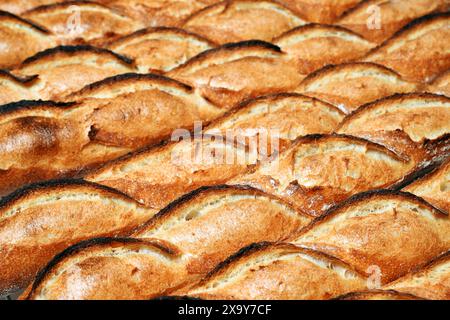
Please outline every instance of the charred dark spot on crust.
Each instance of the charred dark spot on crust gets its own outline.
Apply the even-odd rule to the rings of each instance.
[[[20,76],[20,77],[9,72],[8,70],[0,69],[0,78],[3,77],[8,79],[12,81],[23,85],[27,85],[30,84],[36,80],[37,80],[38,76],[39,75],[25,76]]]
[[[102,185],[80,179],[59,179],[57,180],[50,180],[27,185],[0,199],[0,208],[3,208],[37,191],[46,190],[52,190],[62,188],[78,187],[80,186],[92,188],[100,191],[104,191],[126,199],[133,202],[137,202],[134,199],[122,192],[107,186]]]
[[[348,33],[368,42],[370,42],[359,34],[355,32],[354,31],[338,25],[323,24],[317,23],[307,23],[309,24],[299,26],[292,29],[275,38],[275,39],[272,41],[277,42],[284,38],[289,36],[294,35],[299,32],[307,31],[312,30],[331,30],[338,31]]]
[[[42,108],[68,109],[74,106],[77,103],[71,102],[65,103],[52,101],[34,100],[23,100],[11,103],[4,105],[0,107],[0,116],[17,111],[22,110],[30,110]]]
[[[68,55],[72,55],[85,52],[92,53],[100,55],[107,55],[127,65],[131,66],[135,62],[129,58],[119,54],[107,49],[96,47],[89,45],[76,45],[74,46],[58,46],[53,48],[47,49],[38,53],[33,56],[28,58],[24,61],[22,63],[20,67],[24,67],[47,57],[53,56],[59,53],[67,54]]]
[[[448,12],[433,13],[428,15],[423,16],[412,21],[399,30],[392,36],[386,40],[378,46],[369,51],[366,55],[366,57],[370,56],[377,51],[387,46],[396,41],[401,37],[407,33],[414,30],[414,29],[419,27],[423,24],[437,20],[441,19],[450,18],[450,11]]]
[[[417,93],[408,93],[396,94],[373,101],[368,103],[361,106],[345,117],[341,123],[336,130],[337,132],[344,127],[344,125],[352,120],[361,114],[367,111],[375,108],[384,103],[389,102],[387,103],[401,102],[407,99],[422,99],[420,98],[427,99],[439,100],[442,102],[446,102],[450,103],[450,98],[444,95],[441,95],[429,93]]]
[[[108,86],[119,82],[123,82],[131,80],[134,81],[153,81],[151,80],[160,81],[166,83],[170,85],[176,86],[188,93],[192,92],[193,88],[188,85],[168,77],[162,75],[154,74],[146,74],[128,73],[116,75],[88,85],[83,88],[79,91],[69,95],[69,98],[79,95],[82,95],[89,92],[94,91],[105,86]]]
[[[333,299],[331,300],[350,300],[361,299],[366,300],[366,297],[371,296],[384,296],[397,297],[406,299],[419,300],[426,300],[426,299],[407,293],[403,293],[393,290],[372,290],[368,291],[354,292],[343,295]]]
[[[306,233],[318,225],[327,221],[340,213],[345,209],[353,205],[360,203],[364,201],[369,201],[373,199],[381,198],[386,197],[390,197],[399,199],[406,201],[410,201],[423,206],[427,208],[432,211],[435,215],[443,217],[448,217],[448,213],[445,212],[440,209],[435,207],[426,201],[422,198],[415,195],[411,193],[407,192],[392,190],[383,189],[381,190],[374,190],[361,193],[355,195],[343,201],[331,208],[322,215],[314,220],[307,226],[302,230],[302,234]]]
[[[50,33],[50,31],[43,27],[31,21],[20,17],[9,12],[3,11],[0,10],[0,19],[3,18],[10,18],[18,21],[42,33],[49,35]]]
[[[336,65],[331,64],[313,72],[306,77],[300,84],[300,86],[303,84],[307,84],[320,78],[328,75],[334,72],[339,72],[348,68],[356,67],[360,67],[375,68],[381,70],[379,72],[388,73],[397,77],[402,78],[397,72],[392,69],[382,65],[370,62],[347,62],[349,63],[344,63]]]
[[[127,245],[138,244],[151,246],[170,256],[174,256],[179,253],[157,241],[148,241],[130,238],[105,238],[97,238],[83,241],[66,249],[57,255],[42,269],[38,273],[30,291],[25,300],[27,300],[31,298],[39,287],[47,278],[52,273],[53,269],[58,267],[58,265],[66,259],[84,250],[94,247],[99,246],[99,247],[117,244],[118,245]]]
[[[183,29],[172,27],[158,26],[160,27],[153,27],[141,29],[134,32],[128,35],[122,37],[116,40],[109,44],[109,46],[112,46],[126,42],[126,41],[150,34],[157,33],[171,33],[183,36],[196,38],[198,40],[207,43],[212,47],[216,47],[218,45],[206,38],[202,36],[192,32]]]

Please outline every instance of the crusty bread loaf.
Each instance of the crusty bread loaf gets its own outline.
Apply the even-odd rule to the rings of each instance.
[[[4,11],[0,11],[0,45],[2,49],[0,52],[0,68],[10,68],[17,65],[26,58],[40,51],[48,48],[54,45],[53,38],[48,30],[29,21]]]
[[[256,300],[314,300],[329,299],[351,291],[364,289],[366,285],[366,279],[347,264],[323,253],[298,247],[288,244],[273,244],[261,243],[245,248],[221,264],[200,283],[186,292],[189,296],[209,299]],[[174,294],[185,293],[184,289]]]
[[[425,300],[422,298],[418,297],[411,294],[403,293],[392,290],[367,290],[369,291],[355,292],[349,293],[337,298],[337,300]]]
[[[112,189],[82,181],[70,180],[43,183],[21,189],[3,199],[0,203],[0,256],[2,272],[0,276],[0,293],[9,290],[24,288],[42,267],[57,253],[71,245],[80,241],[97,236],[104,236],[127,235],[135,228],[153,216],[157,212],[142,206],[130,198]]]
[[[66,101],[76,101],[81,102],[80,111],[84,114],[88,112],[91,131],[90,136],[91,140],[103,145],[135,149],[159,142],[169,137],[174,130],[185,128],[191,130],[195,121],[203,121],[208,122],[223,114],[225,109],[216,107],[201,97],[190,87],[184,84],[166,77],[152,74],[136,74],[130,73],[111,77],[89,85],[81,90],[66,97]]]
[[[244,102],[238,107],[233,109],[220,118],[211,123],[204,131],[207,134],[219,134],[225,136],[236,136],[242,144],[249,144],[257,140],[258,144],[258,152],[264,155],[273,155],[289,146],[296,138],[311,134],[321,134],[332,133],[345,116],[340,110],[333,106],[316,99],[294,93],[281,93],[248,100]]]
[[[57,297],[85,299],[89,298],[136,299],[144,299],[162,295],[181,286],[189,287],[210,271],[221,261],[240,248],[259,241],[277,241],[286,239],[310,222],[311,218],[301,213],[274,197],[248,187],[237,187],[219,186],[211,188],[201,188],[179,199],[165,208],[160,213],[137,230],[132,236],[154,242],[163,243],[177,249],[178,255],[174,279],[172,283],[162,279],[166,270],[157,270],[159,261],[143,259],[148,252],[136,252],[135,259],[140,259],[141,263],[131,277],[122,286],[140,286],[142,290],[136,291],[130,298],[128,290],[122,291],[108,286],[116,286],[115,280],[107,283],[101,280],[109,272],[114,278],[116,274],[127,275],[128,266],[134,262],[128,257],[123,257],[123,261],[108,261],[109,269],[105,268],[103,260],[91,259],[90,248],[68,250],[69,254],[62,254],[67,262],[61,266],[58,257],[50,263],[44,272],[46,280],[42,284],[35,283],[34,287],[45,288],[47,283],[58,283],[58,285],[46,289],[46,298]],[[106,256],[110,250],[122,251],[127,247],[123,245],[118,246],[106,245],[95,255]],[[76,268],[83,271],[77,278],[73,277],[69,284],[60,274],[70,274]],[[145,270],[154,270],[151,279],[144,276]],[[156,278],[161,281],[157,287],[151,287]],[[76,292],[78,287],[84,287],[83,292]]]
[[[7,104],[11,102],[18,101],[26,99],[33,99],[37,98],[36,94],[29,88],[37,81],[37,76],[20,77],[13,74],[5,70],[0,70],[0,110],[2,105]]]
[[[414,170],[417,164],[412,160],[406,161],[384,147],[365,140],[349,136],[331,135],[312,135],[300,138],[288,149],[273,161],[261,165],[247,174],[235,178],[227,183],[232,184],[246,184],[282,198],[296,207],[314,216],[320,216],[331,207],[359,192],[389,187],[397,183]]]
[[[435,14],[416,19],[402,29],[393,36],[378,47],[372,50],[363,60],[384,65],[397,71],[407,80],[427,82],[432,79],[437,75],[450,68],[450,57],[448,53],[450,46],[450,42],[441,40],[449,38],[450,34],[450,28],[448,28],[450,21],[450,12],[439,14]]]
[[[408,294],[414,294],[428,299],[437,300],[450,300],[450,251],[447,252],[433,260],[421,268],[417,268],[414,272],[387,285],[386,288],[393,289]]]
[[[393,1],[379,0],[367,0],[361,2],[346,12],[336,23],[346,27],[359,33],[370,40],[380,43],[392,36],[396,32],[411,21],[422,16],[435,12],[448,11],[450,8],[448,1],[444,0],[397,0]]]
[[[143,27],[144,25],[105,6],[91,1],[68,1],[61,3],[54,3],[38,7],[24,13],[22,16],[43,26],[52,32],[58,44],[81,44],[86,43],[101,44],[114,39],[122,35],[126,35]]]
[[[100,238],[83,242],[64,251],[53,259],[38,275],[33,285],[22,297],[37,300],[123,299],[127,300],[140,299],[149,299],[160,294],[169,288],[175,288],[182,285],[186,275],[185,270],[179,250],[169,244],[158,241],[150,241],[127,238]],[[79,287],[83,280],[88,280],[87,287]]]
[[[426,91],[434,93],[443,95],[450,96],[450,69],[438,76],[426,87]]]
[[[379,285],[388,283],[408,273],[418,266],[449,250],[450,246],[450,239],[448,231],[450,227],[450,221],[448,214],[435,208],[420,198],[408,193],[385,191],[377,191],[369,193],[360,194],[347,201],[343,202],[309,225],[301,233],[293,242],[299,245],[315,249],[335,256],[354,266],[359,272],[368,274]]]
[[[279,47],[262,41],[249,41],[229,44],[199,54],[181,66],[167,73],[168,76],[190,85],[197,89],[203,96],[219,106],[231,107],[244,100],[266,94],[290,91],[297,87],[304,76],[298,73],[297,68],[289,60]]]
[[[347,62],[361,58],[367,54],[375,45],[353,32],[344,28],[336,26],[316,24],[308,24],[293,29],[274,39],[273,43],[279,46],[297,65],[298,71],[302,74],[308,74],[329,64],[337,64]]]
[[[145,25],[150,27],[165,26],[171,27],[176,26],[180,26],[190,15],[199,10],[218,1],[214,0],[96,0],[122,12]]]
[[[450,212],[450,158],[449,156],[443,164],[437,166],[432,172],[404,188],[404,190],[423,198],[438,208],[442,209],[443,211]]]
[[[347,114],[351,113],[359,107],[367,103],[398,93],[406,93],[415,91],[417,88],[417,84],[405,81],[394,71],[380,65],[369,63],[347,63],[349,64],[330,65],[310,74],[304,79],[296,90],[298,92],[321,99],[338,107]],[[341,85],[345,81],[345,86]]]
[[[187,20],[183,26],[184,29],[197,33],[206,37],[219,44],[257,39],[260,40],[269,41],[286,31],[298,26],[307,22],[295,14],[295,13],[273,1],[243,0],[229,0],[223,1],[208,7],[194,14]]]
[[[345,118],[337,132],[343,134],[348,134],[357,136],[381,143],[392,150],[409,158],[418,158],[426,159],[427,150],[426,145],[431,145],[440,139],[444,139],[450,132],[450,100],[448,97],[430,94],[413,93],[396,95],[373,102],[363,106]],[[448,140],[442,149],[445,154],[445,145],[448,145]]]
[[[311,221],[311,217],[296,210],[277,198],[251,188],[243,187],[218,186],[202,188],[182,197],[169,205],[156,216],[132,235],[132,237],[161,239],[174,244],[186,255],[186,264],[189,273],[203,275],[212,270],[216,265],[241,248],[256,242],[265,241],[281,241],[287,239]]]
[[[295,12],[304,17],[309,21],[313,22],[324,23],[333,23],[343,13],[350,8],[351,8],[363,0],[340,0],[336,1],[332,0],[275,0],[284,5]]]
[[[53,99],[58,100],[63,96],[80,89],[89,84],[117,74],[131,72],[135,70],[132,60],[108,50],[90,46],[60,46],[40,52],[24,61],[14,72],[21,75],[39,75],[38,83],[32,89],[43,99]]]
[[[108,48],[117,53],[130,57],[134,60],[139,71],[143,73],[150,72],[167,72],[184,63],[201,52],[214,48],[216,45],[207,39],[195,34],[176,28],[159,27],[140,30],[132,34],[119,39],[108,45]]]

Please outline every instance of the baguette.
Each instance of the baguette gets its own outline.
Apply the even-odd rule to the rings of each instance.
[[[128,275],[127,268],[132,262],[127,256],[121,261],[110,261],[106,269],[103,261],[93,260],[87,261],[86,254],[90,260],[90,249],[68,249],[69,254],[62,254],[67,263],[61,265],[53,260],[45,270],[45,280],[34,284],[34,288],[43,288],[46,292],[46,298],[68,298],[89,299],[93,298],[104,299],[146,299],[162,295],[180,287],[190,287],[221,261],[237,250],[256,241],[279,241],[287,238],[311,221],[311,217],[295,210],[278,199],[247,187],[237,187],[219,186],[211,188],[201,188],[175,201],[134,232],[132,236],[150,242],[164,243],[171,248],[177,248],[176,276],[173,283],[167,282],[164,270],[158,270],[158,261],[146,260],[142,262],[134,277],[118,285],[120,275]],[[131,281],[141,289],[129,296],[128,290],[117,290],[116,286],[129,286]],[[107,244],[96,255],[106,256],[109,251],[115,248]],[[71,278],[70,286],[61,274],[71,274],[73,270],[79,276]],[[155,270],[150,278],[144,277],[145,270]],[[124,251],[124,245],[116,246],[115,251]],[[106,283],[101,280],[107,273],[110,280]],[[83,292],[76,293],[78,287],[86,288]],[[48,283],[59,283],[48,289]],[[155,281],[161,281],[156,287],[152,286]],[[145,255],[145,252],[138,252],[137,255]],[[108,289],[109,285],[115,288]]]
[[[365,140],[349,136],[335,135],[313,135],[300,138],[288,149],[273,161],[262,164],[248,173],[231,179],[228,184],[245,184],[282,198],[289,203],[313,216],[322,216],[328,209],[355,194],[365,191],[389,187],[396,184],[415,170],[417,164],[412,160],[405,160],[382,146]]]
[[[275,0],[300,15],[305,17],[309,21],[319,23],[334,23],[338,17],[342,15],[345,11],[351,8],[363,0],[341,0],[337,1],[329,0]]]
[[[448,140],[447,136],[450,132],[450,101],[448,97],[424,93],[411,93],[392,96],[364,105],[344,119],[337,131],[341,134],[347,134],[366,138],[384,145],[397,153],[410,157],[417,155],[423,160],[427,160],[427,145],[431,147],[433,153],[438,152],[432,148],[442,138],[444,154]]]
[[[450,97],[450,69],[448,70],[437,77],[429,84],[426,90],[433,93],[443,95]]]
[[[450,251],[447,252],[433,260],[423,267],[418,269],[402,278],[387,285],[386,288],[393,289],[408,294],[413,294],[421,296],[428,299],[437,300],[450,300]]]
[[[26,58],[42,50],[52,47],[54,44],[51,34],[48,30],[29,21],[4,11],[0,11],[0,46],[3,50],[0,50],[0,68],[11,68],[17,65]]]
[[[386,284],[405,275],[416,267],[449,250],[450,246],[450,238],[448,232],[450,225],[448,214],[435,208],[420,198],[408,193],[388,191],[375,191],[358,195],[340,204],[302,230],[299,236],[293,240],[295,244],[332,254],[354,266],[359,272],[369,274],[382,285]]]
[[[33,285],[22,295],[21,299],[38,300],[94,300],[103,299],[107,300],[122,299],[130,300],[154,298],[170,288],[175,288],[183,284],[186,274],[181,255],[177,248],[169,244],[158,241],[150,241],[126,238],[100,238],[86,241],[69,248],[58,255],[39,273]],[[83,283],[83,279],[88,281]]]
[[[194,14],[184,22],[183,28],[209,38],[213,41],[220,44],[258,39],[259,40],[270,41],[275,37],[295,27],[306,23],[307,22],[288,9],[272,1],[238,0],[223,1],[208,7]]]
[[[409,185],[403,190],[412,193],[424,199],[443,211],[450,212],[450,158],[449,156],[445,162],[441,165],[436,167],[432,172]]]
[[[279,47],[262,41],[250,41],[228,44],[202,53],[166,74],[170,77],[193,86],[205,97],[217,105],[229,108],[244,100],[262,95],[289,91],[295,89],[303,78]]]
[[[157,211],[145,208],[130,198],[112,189],[82,181],[69,181],[61,181],[47,182],[27,187],[17,191],[1,200],[0,205],[0,264],[2,272],[0,278],[0,294],[12,290],[23,289],[43,266],[57,253],[71,245],[80,241],[97,236],[107,236],[126,235],[139,225],[151,218]]]
[[[169,27],[178,27],[192,14],[218,1],[214,0],[97,0],[101,3],[104,3],[110,7],[118,10],[147,26],[152,27],[164,26]]]
[[[37,76],[19,77],[5,70],[0,69],[0,110],[2,105],[17,101],[23,100],[27,98],[33,99],[38,97],[31,91],[30,88],[37,80]]]
[[[347,63],[349,64],[330,65],[319,70],[311,74],[304,79],[296,91],[303,94],[321,99],[338,107],[347,114],[352,112],[362,105],[397,93],[407,93],[415,91],[418,88],[416,84],[404,80],[394,71],[385,67],[371,63]],[[345,86],[341,85],[345,81]]]
[[[337,300],[382,300],[386,301],[387,300],[426,300],[411,294],[403,293],[392,290],[369,290],[367,291],[349,293],[337,298]]]
[[[62,3],[54,3],[38,7],[24,13],[23,17],[44,26],[53,32],[58,44],[68,45],[69,44],[83,44],[88,43],[100,45],[119,37],[119,36],[128,34],[143,27],[142,24],[107,7],[91,1],[69,1]]]
[[[448,11],[450,9],[448,1],[444,0],[416,0],[412,1],[408,0],[365,0],[347,11],[336,23],[352,30],[364,36],[365,38],[375,42],[380,43],[391,37],[396,32],[410,22],[415,19],[431,13]],[[376,25],[378,17],[380,25]]]
[[[237,137],[242,136],[247,139],[240,143],[246,143],[254,140],[255,138],[267,140],[267,146],[263,141],[257,151],[263,155],[268,152],[271,157],[288,147],[291,143],[299,137],[311,134],[323,134],[332,133],[343,119],[344,115],[340,110],[333,106],[316,99],[294,93],[281,93],[251,99],[244,102],[221,117],[210,124],[204,131],[207,134],[219,134],[224,136],[232,134]]]
[[[450,21],[450,12],[439,14],[434,14],[422,17],[413,21],[398,32],[391,38],[373,50],[365,57],[362,60],[376,63],[384,65],[395,70],[407,80],[420,82],[427,82],[444,71],[450,68],[450,57],[448,53],[450,49],[450,45],[448,41],[441,41],[450,37],[450,28],[448,28]]]
[[[201,52],[212,49],[217,46],[210,41],[202,37],[177,28],[160,27],[140,30],[132,34],[119,39],[108,45],[108,48],[113,51],[132,58],[135,62],[139,72],[143,73],[152,72],[158,72],[160,73],[167,72],[183,64]]]
[[[104,161],[128,153],[128,149],[101,146],[97,146],[91,142],[89,135],[91,130],[89,121],[82,121],[78,118],[85,116],[74,113],[77,104],[71,103],[59,103],[48,101],[22,101],[0,107],[0,196],[10,192],[19,187],[29,183],[62,177],[77,176],[80,169],[100,163]]]
[[[54,99],[58,100],[62,96],[81,89],[86,85],[114,75],[134,71],[135,68],[132,60],[107,50],[90,46],[60,46],[43,51],[25,60],[14,72],[21,75],[40,75],[37,84],[33,88],[41,99]]]
[[[191,297],[207,299],[254,300],[315,300],[330,299],[351,291],[364,289],[366,285],[365,277],[343,262],[317,251],[302,248],[289,244],[275,244],[259,243],[243,249],[239,252],[222,263],[199,284],[185,292],[185,290],[175,291],[175,294],[186,294]]]
[[[91,130],[90,140],[103,145],[123,148],[136,149],[159,142],[169,137],[174,130],[183,128],[192,129],[195,121],[203,121],[207,122],[223,114],[226,111],[211,104],[200,96],[190,87],[184,84],[166,77],[152,74],[124,74],[105,79],[87,86],[81,90],[66,97],[66,101],[77,101],[81,103],[80,110],[84,113],[88,113]]]
[[[359,59],[365,56],[375,45],[353,32],[344,28],[336,26],[315,24],[309,24],[303,26],[297,27],[289,31],[274,39],[273,43],[278,46],[297,64],[298,70],[301,74],[308,74],[329,64],[337,64]]]

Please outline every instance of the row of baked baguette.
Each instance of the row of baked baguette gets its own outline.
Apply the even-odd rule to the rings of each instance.
[[[298,223],[282,222],[278,214],[269,210],[267,202],[259,208],[245,208],[253,205],[248,196],[238,197],[240,203],[232,210],[237,216],[233,219],[228,211],[216,223],[208,219],[204,222],[208,232],[203,236],[218,245],[220,235],[215,226],[223,233],[236,232],[242,237],[252,234],[232,226],[245,226],[241,219],[251,223],[257,238],[242,243],[237,235],[232,236],[238,243],[227,251],[220,247],[221,256],[209,263],[203,261],[198,264],[212,267],[234,251],[252,242],[284,240],[288,235],[271,238],[266,236],[281,222],[281,231],[291,233],[304,226],[315,217],[320,217],[332,207],[361,192],[383,188],[399,189],[427,172],[430,163],[433,168],[447,157],[450,110],[450,101],[447,97],[428,94],[397,95],[365,106],[342,121],[343,114],[335,107],[307,97],[295,94],[282,94],[253,100],[224,118],[204,129],[205,136],[192,140],[186,139],[141,151],[109,164],[87,176],[86,180],[113,187],[121,192],[86,182],[58,182],[28,187],[2,199],[0,225],[2,265],[1,288],[5,290],[23,287],[54,254],[76,242],[98,236],[124,235],[153,216],[179,197],[201,186],[226,184],[251,186],[256,193],[269,198],[300,215]],[[448,211],[448,162],[436,172],[408,189],[430,202],[437,210]],[[273,136],[282,140],[265,150],[258,149],[252,153],[249,145],[216,138],[228,131],[254,127],[267,131],[269,143]],[[182,247],[191,243],[190,239],[169,236],[163,239]],[[198,210],[190,208],[186,220],[190,221],[199,215]],[[265,227],[261,230],[255,227],[256,216],[247,219],[247,215],[257,215]],[[195,236],[191,227],[180,225],[186,236]],[[178,217],[162,229],[179,224]],[[312,133],[326,133],[321,135],[307,135]],[[334,130],[341,134],[330,135]],[[199,150],[201,159],[196,161]],[[443,226],[444,235],[448,228]],[[199,242],[206,245],[204,238]],[[209,139],[208,134],[216,137]]]
[[[275,45],[258,41],[252,41],[226,45],[202,53],[167,73],[167,77],[153,75],[123,74],[135,70],[129,59],[107,50],[91,47],[60,47],[48,50],[26,60],[20,68],[21,77],[5,72],[0,73],[0,98],[8,101],[29,97],[62,100],[66,103],[46,102],[23,102],[0,106],[0,148],[3,152],[0,192],[4,194],[24,184],[59,177],[77,176],[81,170],[92,167],[147,145],[167,138],[175,128],[192,129],[195,121],[210,121],[223,115],[240,101],[265,94],[289,91],[295,91],[321,99],[337,107],[347,114],[353,111],[362,104],[400,92],[429,91],[448,94],[448,72],[428,85],[405,80],[392,70],[380,65],[364,62],[328,66],[311,74],[304,79],[286,53]],[[450,62],[445,48],[440,48],[429,42],[429,24],[436,25],[437,36],[445,37],[448,28],[438,28],[442,22],[448,23],[448,15],[439,15],[426,21],[420,28],[416,22],[413,29],[407,28],[405,32],[419,32],[423,36],[407,42],[408,46],[431,48],[426,55],[418,56],[411,61],[419,64],[407,71],[416,74],[418,70],[435,73],[445,70]],[[320,26],[310,26],[312,31],[322,30]],[[392,41],[396,47],[401,46],[402,41]],[[62,99],[63,93],[74,91]],[[345,78],[347,86],[340,85]],[[326,57],[320,64],[329,62]],[[54,159],[53,163],[49,164],[48,158]],[[336,57],[347,55],[339,52]],[[150,130],[141,130],[142,126]]]

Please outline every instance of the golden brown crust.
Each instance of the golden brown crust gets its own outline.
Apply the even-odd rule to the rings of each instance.
[[[359,274],[346,264],[332,257],[316,251],[301,248],[288,244],[275,244],[261,243],[243,249],[220,265],[196,286],[188,290],[181,290],[182,294],[186,293],[190,296],[206,299],[261,300],[314,300],[329,299],[351,291],[364,289],[366,284],[365,278]]]
[[[24,17],[42,25],[53,32],[53,34],[58,44],[75,44],[90,43],[99,45],[107,42],[119,37],[119,36],[128,34],[144,26],[143,25],[122,14],[103,5],[90,1],[68,1],[63,3],[54,3],[35,8],[23,14]]]
[[[220,262],[241,248],[256,242],[265,241],[281,241],[288,238],[311,221],[312,217],[299,212],[279,199],[251,188],[245,187],[215,186],[217,187],[204,187],[184,196],[172,203],[164,209],[153,219],[138,229],[132,236],[139,238],[151,238],[169,241],[178,247],[187,257],[185,262],[189,273],[203,275],[209,272]]]
[[[417,0],[413,1],[407,0],[364,0],[357,5],[346,12],[336,23],[355,31],[359,33],[369,40],[380,43],[392,36],[396,32],[411,21],[415,19],[434,12],[444,12],[450,9],[448,2],[445,0]],[[380,19],[378,24],[377,19]]]
[[[214,0],[98,0],[98,2],[103,3],[122,12],[145,25],[151,27],[165,26],[168,27],[180,26],[190,15],[218,1]]]
[[[406,93],[415,91],[417,88],[417,84],[405,81],[394,71],[383,66],[371,63],[352,63],[336,65],[330,65],[311,74],[304,79],[296,91],[322,100],[337,106],[348,115],[359,107],[370,102],[398,93]],[[345,86],[341,85],[345,81]]]
[[[57,253],[75,243],[92,237],[126,235],[137,226],[146,221],[155,214],[155,210],[147,209],[128,197],[112,189],[82,181],[69,180],[42,183],[24,188],[2,199],[0,203],[0,251],[2,271],[0,278],[0,293],[11,290],[23,289],[43,266]]]
[[[406,79],[412,81],[418,81],[426,82],[433,78],[437,75],[450,68],[450,58],[448,53],[450,46],[449,42],[441,40],[448,38],[450,34],[450,29],[447,27],[450,22],[450,12],[439,14],[434,14],[417,19],[413,21],[398,32],[391,38],[370,52],[363,60],[381,64],[393,69],[400,73]]]
[[[10,68],[17,65],[26,58],[40,51],[53,46],[53,40],[49,31],[42,27],[37,25],[34,23],[4,11],[0,11],[0,45],[3,50],[0,50],[0,68]]]
[[[355,137],[335,135],[312,135],[298,139],[292,146],[271,162],[262,164],[253,171],[245,175],[237,177],[227,183],[232,184],[246,184],[271,194],[275,194],[296,207],[314,216],[320,216],[331,207],[357,193],[364,191],[390,187],[400,181],[411,172],[413,172],[417,164],[413,161],[406,161],[382,146]]]
[[[426,91],[431,92],[436,94],[445,95],[450,98],[450,69],[435,78],[426,88]]]
[[[358,195],[349,200],[342,203],[311,223],[293,242],[299,245],[315,249],[335,256],[349,263],[356,268],[359,272],[368,274],[377,285],[388,283],[406,274],[418,266],[447,251],[450,246],[450,240],[448,232],[450,225],[450,220],[447,214],[435,208],[420,198],[408,193],[388,191],[376,191]]]
[[[22,75],[40,75],[37,84],[34,89],[42,99],[60,99],[62,96],[81,89],[86,85],[114,75],[134,71],[133,61],[130,59],[117,54],[105,49],[85,45],[83,46],[60,46],[43,51],[25,60],[15,72]]]
[[[9,12],[16,14],[20,14],[33,8],[40,6],[64,1],[65,0],[2,0],[0,4],[0,10],[6,11]]]
[[[298,27],[285,33],[272,41],[277,45],[297,64],[298,70],[301,74],[308,74],[329,64],[337,64],[347,62],[361,58],[367,54],[375,45],[353,32],[344,28],[330,25],[312,24]]]
[[[337,298],[337,300],[394,300],[424,300],[424,299],[411,294],[398,292],[393,290],[368,290],[370,291],[355,292],[347,294]]]
[[[226,141],[214,141],[214,137],[206,136],[200,140],[191,138],[187,131],[188,137],[182,136],[178,143],[169,143],[138,152],[112,162],[91,174],[87,175],[86,179],[92,181],[118,189],[152,208],[161,209],[177,198],[202,186],[223,184],[234,176],[245,172],[256,163],[257,159],[248,156],[247,150],[241,145]]]
[[[168,73],[168,76],[193,86],[206,98],[219,105],[229,109],[244,100],[267,94],[282,92],[288,92],[298,86],[303,76],[297,72],[296,68],[289,60],[279,47],[262,41],[247,41],[238,43],[229,44],[201,53],[184,64]]]
[[[5,70],[0,69],[0,109],[2,108],[1,106],[5,104],[26,99],[33,99],[38,97],[31,91],[30,88],[37,80],[37,76],[19,77]]]
[[[435,206],[447,212],[450,212],[450,156],[442,165],[435,167],[437,168],[427,175],[407,186],[404,190],[423,198]]]
[[[325,23],[333,23],[343,13],[348,9],[351,8],[360,2],[362,0],[341,0],[337,1],[323,0],[275,0],[293,11],[304,17],[310,22]]]
[[[205,129],[205,133],[225,136],[230,135],[242,138],[240,142],[244,144],[253,144],[256,138],[261,145],[257,148],[262,157],[266,154],[271,156],[278,151],[283,150],[299,137],[311,134],[319,134],[332,133],[344,117],[343,113],[335,107],[316,99],[294,93],[280,93],[247,100],[212,123]]]
[[[99,238],[80,243],[64,251],[53,259],[39,274],[28,294],[21,298],[37,300],[90,300],[103,299],[107,300],[126,299],[133,300],[154,298],[166,290],[182,285],[186,276],[180,253],[177,248],[161,241],[149,241],[127,238]]]
[[[115,76],[87,86],[80,91],[69,95],[65,100],[72,101],[78,101],[82,103],[81,109],[90,114],[90,126],[91,130],[90,139],[103,145],[135,149],[159,142],[169,137],[174,130],[192,129],[195,121],[203,121],[208,122],[223,114],[224,110],[211,104],[196,93],[191,87],[167,77],[151,74],[135,74],[131,73]]]
[[[387,285],[386,288],[393,289],[408,294],[413,294],[421,296],[428,299],[437,300],[450,300],[450,251],[447,252],[433,260],[421,268],[417,268],[414,272]]]
[[[450,132],[450,99],[444,96],[422,93],[414,93],[396,95],[370,103],[359,108],[354,112],[345,118],[337,132],[343,134],[349,134],[365,138],[382,144],[398,153],[406,155],[410,158],[414,158],[418,161],[427,159],[428,156],[424,146],[427,141],[435,142]]]
[[[218,3],[208,7],[194,14],[187,20],[183,26],[185,29],[207,37],[213,41],[220,44],[256,39],[261,40],[270,41],[275,37],[297,26],[305,24],[306,22],[290,10],[273,1],[235,0],[230,0]]]
[[[107,46],[113,51],[134,59],[139,71],[143,73],[152,72],[167,72],[178,66],[183,64],[193,57],[202,52],[217,47],[214,43],[201,36],[176,28],[159,27],[157,28],[151,28],[140,30],[132,34],[119,39]]]

